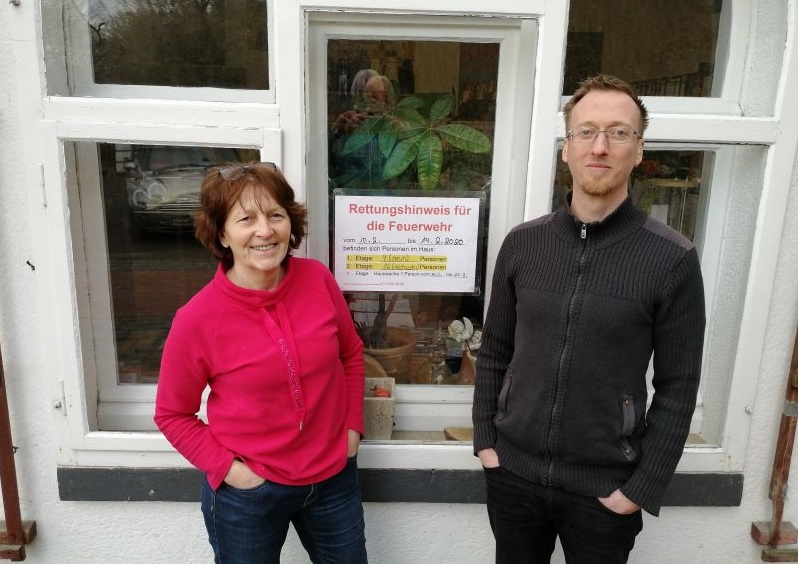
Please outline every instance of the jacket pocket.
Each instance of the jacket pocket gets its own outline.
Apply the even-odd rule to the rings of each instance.
[[[497,400],[497,417],[500,421],[504,415],[508,413],[508,397],[512,386],[513,376],[512,369],[508,369],[503,382],[502,387]]]
[[[633,433],[635,426],[635,413],[634,396],[631,394],[625,394],[621,399],[622,420],[621,433],[621,449],[626,459],[632,461],[636,460],[638,454],[628,439]]]
[[[622,412],[622,418],[621,437],[627,437],[631,435],[634,429],[635,423],[635,415],[634,396],[631,394],[625,394],[622,398],[621,402]]]

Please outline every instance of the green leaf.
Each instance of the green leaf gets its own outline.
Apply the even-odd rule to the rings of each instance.
[[[425,132],[431,130],[425,125],[420,126],[408,127],[401,131],[399,135],[400,138],[408,138],[423,134]]]
[[[370,117],[363,121],[358,127],[347,139],[342,150],[342,154],[346,155],[356,151],[366,145],[378,134],[385,116],[376,116]]]
[[[417,136],[401,140],[394,148],[384,165],[383,170],[383,179],[389,179],[398,176],[407,169],[410,164],[415,160],[419,150],[419,146],[422,138],[421,134]]]
[[[412,96],[407,97],[403,98],[396,104],[395,109],[412,109],[417,110],[423,106],[424,102],[420,98]]]
[[[386,116],[379,133],[379,145],[380,151],[383,157],[387,158],[390,154],[397,142],[401,139],[408,137],[406,132],[411,127],[406,123],[401,121],[394,116]]]
[[[407,127],[413,126],[416,127],[426,125],[426,120],[415,108],[411,107],[401,109],[397,107],[393,112],[393,116],[398,119],[401,125]]]
[[[451,114],[454,108],[454,98],[450,95],[444,95],[433,103],[430,109],[429,116],[429,121],[431,125],[445,118]]]
[[[436,131],[442,138],[455,147],[474,153],[484,153],[489,151],[491,147],[491,142],[489,138],[479,131],[469,126],[462,124],[446,124],[436,128]]]
[[[422,134],[418,152],[417,163],[419,185],[422,189],[427,190],[436,188],[439,182],[442,168],[443,156],[442,141],[434,131],[429,130]]]
[[[387,158],[391,153],[398,140],[398,136],[393,132],[386,128],[378,134],[378,143],[380,152],[383,157]]]

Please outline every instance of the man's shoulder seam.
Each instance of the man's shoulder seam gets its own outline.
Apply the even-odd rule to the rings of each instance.
[[[648,216],[643,226],[644,229],[680,247],[685,251],[689,251],[695,247],[694,243],[674,229],[660,221],[650,216]]]

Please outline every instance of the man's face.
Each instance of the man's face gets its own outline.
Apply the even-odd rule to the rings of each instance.
[[[635,134],[628,144],[611,144],[604,133],[599,133],[591,143],[577,143],[571,138],[566,138],[562,153],[562,160],[568,164],[572,177],[574,191],[597,197],[602,197],[626,192],[629,178],[632,170],[642,159],[644,142]],[[587,127],[603,131],[613,127],[622,126],[640,132],[640,111],[634,101],[622,92],[610,90],[594,90],[585,95],[572,109],[568,130],[575,131]]]

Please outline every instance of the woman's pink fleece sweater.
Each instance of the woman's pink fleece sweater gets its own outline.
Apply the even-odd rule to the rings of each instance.
[[[219,488],[235,457],[239,457],[256,473],[267,480],[288,485],[305,485],[325,480],[345,468],[348,428],[363,433],[364,364],[363,349],[344,298],[330,271],[317,260],[289,257],[284,278],[274,291],[260,291],[240,288],[228,280],[220,265],[213,279],[176,313],[164,347],[157,392],[154,421],[170,443],[192,464],[206,473],[211,487]],[[207,404],[207,424],[197,416],[206,385],[210,388]]]

